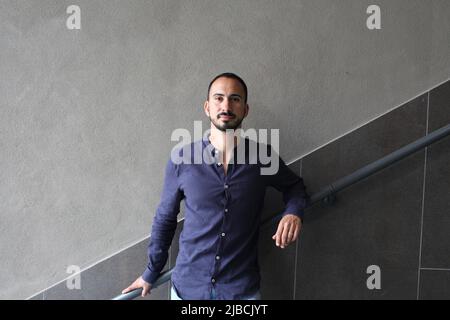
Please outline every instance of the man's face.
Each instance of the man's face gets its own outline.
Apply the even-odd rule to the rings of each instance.
[[[241,123],[248,113],[248,104],[244,103],[246,98],[244,90],[241,84],[236,80],[231,78],[221,77],[212,84],[209,95],[209,101],[205,101],[204,109],[206,114],[217,129],[224,131],[228,129],[236,129],[240,127]]]

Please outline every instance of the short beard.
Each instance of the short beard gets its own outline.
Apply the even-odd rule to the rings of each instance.
[[[223,132],[226,132],[226,130],[235,130],[241,127],[241,124],[243,120],[244,119],[240,119],[238,122],[234,123],[226,122],[223,124],[222,125],[216,122],[210,117],[210,120],[213,125],[219,130]]]

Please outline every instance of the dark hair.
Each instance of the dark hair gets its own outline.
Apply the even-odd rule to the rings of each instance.
[[[248,93],[247,86],[243,80],[242,78],[241,78],[237,75],[233,73],[222,73],[215,77],[210,83],[208,87],[207,99],[209,102],[209,96],[211,87],[214,82],[218,79],[222,77],[234,79],[238,81],[242,86],[244,90],[245,96],[245,100],[244,98],[245,103],[247,103]]]

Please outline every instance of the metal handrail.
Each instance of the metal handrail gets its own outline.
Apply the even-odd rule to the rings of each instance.
[[[311,196],[308,202],[308,207],[321,200],[332,203],[335,193],[356,183],[406,157],[436,142],[449,135],[450,135],[450,124],[448,124],[401,148],[371,163],[338,180],[324,188],[320,191]],[[141,295],[142,288],[140,288],[113,298],[113,300],[128,300],[133,299]],[[152,286],[153,289],[170,280],[173,268],[164,272],[163,272]],[[262,227],[269,223],[271,223],[281,218],[282,214],[277,214],[266,219],[261,223]]]
[[[113,300],[131,300],[141,296],[142,291],[142,287],[131,291],[124,294],[119,295],[112,299]],[[170,280],[173,268],[171,269],[161,273],[160,275],[152,286],[152,290]]]
[[[321,200],[325,200],[327,202],[333,202],[333,198],[336,193],[365,178],[414,153],[449,135],[450,135],[450,124],[448,124],[403,147],[402,147],[391,153],[361,168],[329,185],[310,197],[309,206]],[[263,225],[282,216],[278,214],[273,217],[271,217],[263,221]]]

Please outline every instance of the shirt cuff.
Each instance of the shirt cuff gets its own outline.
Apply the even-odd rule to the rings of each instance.
[[[287,209],[289,210],[285,210],[282,214],[282,218],[283,217],[288,214],[292,214],[298,216],[303,221],[304,214],[304,210],[303,209],[297,210],[293,210]]]
[[[156,273],[151,271],[151,270],[147,268],[142,275],[143,280],[152,285],[155,283],[160,274],[161,273]]]

